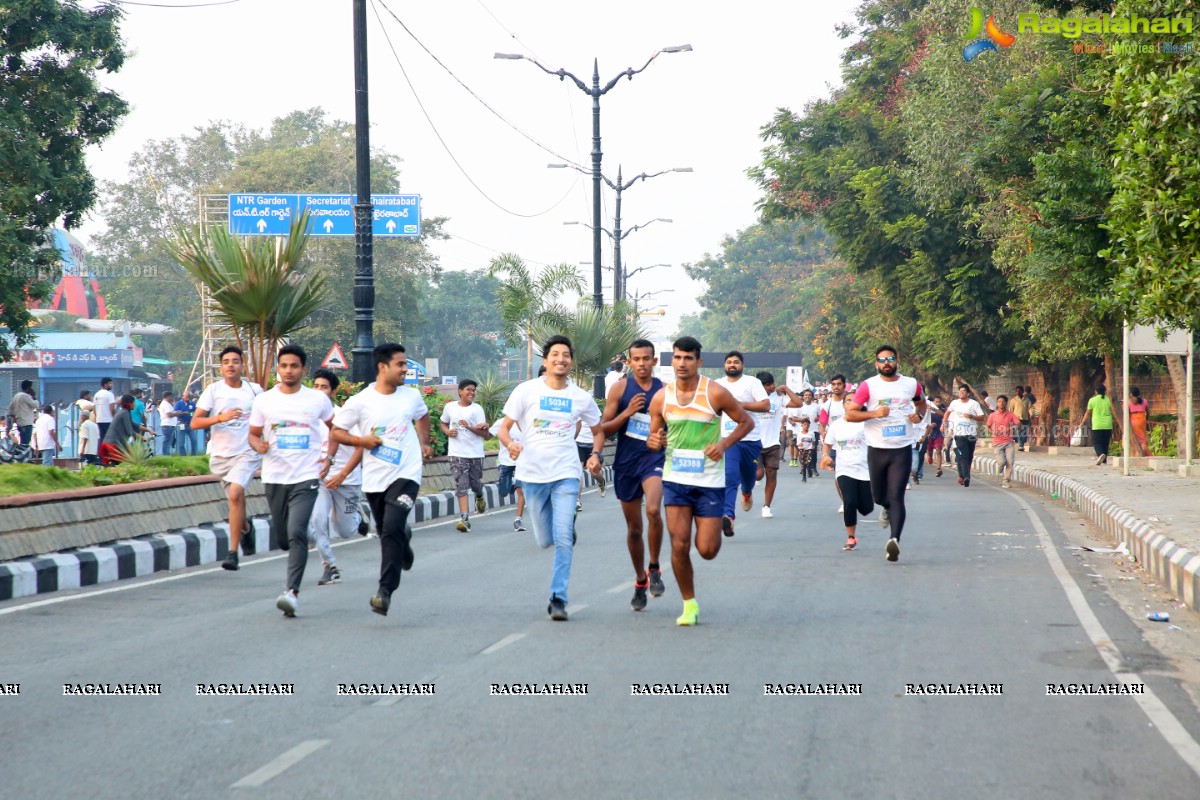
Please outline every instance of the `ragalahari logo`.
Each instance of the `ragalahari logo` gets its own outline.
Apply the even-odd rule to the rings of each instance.
[[[962,53],[965,62],[970,62],[984,52],[990,50],[995,51],[998,47],[1007,48],[1016,42],[1016,37],[1001,30],[997,25],[993,16],[989,15],[985,24],[983,11],[973,6],[969,11],[969,28],[966,38],[970,43],[963,48]]]

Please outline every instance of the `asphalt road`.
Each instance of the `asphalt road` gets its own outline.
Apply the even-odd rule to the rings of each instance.
[[[279,554],[247,559],[238,574],[207,567],[34,601],[0,603],[0,684],[20,683],[20,695],[0,695],[0,798],[80,797],[498,797],[1117,798],[1196,798],[1200,781],[1200,713],[1125,612],[1069,558],[1060,525],[1033,495],[1002,491],[980,478],[969,490],[932,477],[911,493],[901,561],[887,564],[876,514],[861,526],[859,550],[846,554],[832,479],[800,483],[798,470],[784,468],[773,520],[760,519],[761,490],[714,562],[695,561],[701,624],[692,630],[674,626],[681,603],[668,566],[667,594],[642,613],[631,612],[632,576],[617,501],[588,494],[579,524],[569,623],[551,623],[545,613],[552,555],[511,529],[511,509],[475,518],[471,534],[456,533],[451,519],[418,528],[415,570],[406,574],[386,620],[368,610],[378,568],[378,542],[362,539],[337,548],[343,583],[317,588],[320,560],[312,555],[297,619],[287,620],[274,608],[287,563]],[[161,696],[64,696],[64,683],[161,683]],[[294,684],[292,696],[197,696],[197,683]],[[1047,684],[1110,684],[1145,686],[1145,695],[1047,697]],[[585,696],[495,696],[491,684],[588,684]],[[341,684],[434,684],[432,695],[338,696]],[[859,695],[764,696],[765,684],[861,685]],[[728,694],[632,696],[634,684],[728,685]],[[1000,695],[913,695],[907,685],[1002,684]]]

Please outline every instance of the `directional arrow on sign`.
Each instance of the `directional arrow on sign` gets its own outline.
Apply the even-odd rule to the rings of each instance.
[[[260,233],[262,233],[267,229],[267,224],[265,220],[261,219],[257,222],[257,227]]]
[[[332,220],[327,219],[324,224],[324,228],[327,234],[333,229],[333,224]]]
[[[396,225],[393,220],[389,220],[386,225],[386,227],[389,233],[393,233],[395,231]]]

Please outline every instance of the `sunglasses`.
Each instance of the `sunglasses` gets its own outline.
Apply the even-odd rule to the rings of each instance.
[[[880,363],[896,363],[898,359],[894,356],[878,358],[875,360]]]

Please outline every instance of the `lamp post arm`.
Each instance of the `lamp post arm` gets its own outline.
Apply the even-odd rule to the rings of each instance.
[[[642,72],[649,67],[649,65],[664,51],[660,50],[652,54],[645,64],[638,69],[628,68],[619,73],[608,82],[599,93],[601,95],[605,94],[613,88],[623,77],[631,80],[633,76]]]

